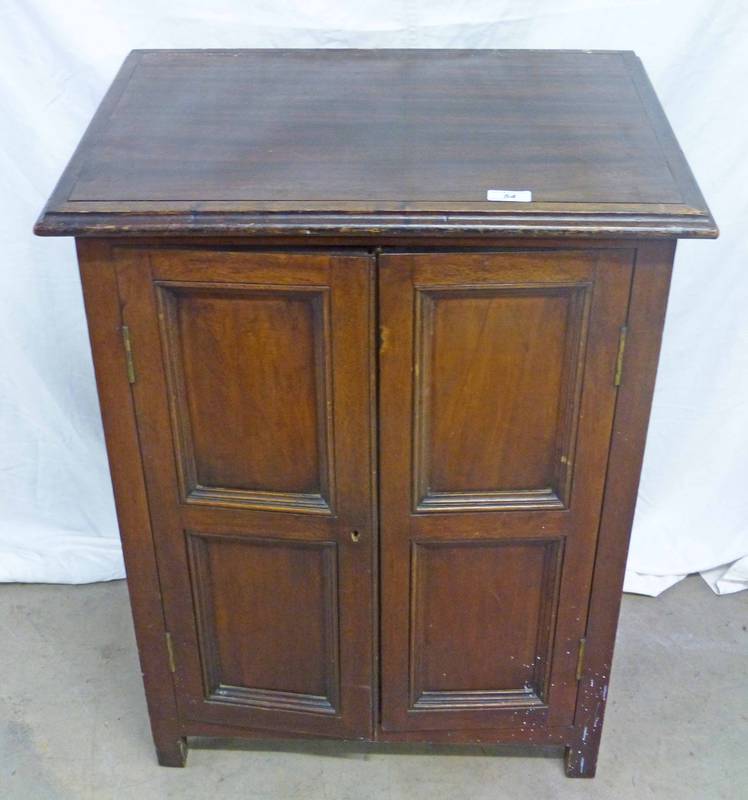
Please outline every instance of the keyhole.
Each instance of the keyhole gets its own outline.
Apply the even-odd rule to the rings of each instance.
[[[360,537],[360,532],[356,530],[352,530],[350,536],[351,534],[351,540],[355,543],[359,541]]]

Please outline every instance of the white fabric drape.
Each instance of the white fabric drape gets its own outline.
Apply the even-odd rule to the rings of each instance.
[[[3,361],[0,388],[0,581],[84,582],[122,577],[123,571],[72,240],[33,238],[31,225],[123,58],[131,48],[179,47],[405,47],[633,49],[641,56],[723,233],[717,242],[684,241],[679,247],[626,582],[627,590],[656,594],[689,572],[702,571],[715,592],[729,592],[748,586],[748,221],[748,102],[748,18],[743,0],[617,0],[471,0],[364,0],[345,4],[311,0],[231,0],[166,2],[162,0],[0,0],[0,343]]]

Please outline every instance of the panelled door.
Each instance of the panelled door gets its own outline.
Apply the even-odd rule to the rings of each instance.
[[[371,736],[373,612],[372,603],[372,561],[375,544],[372,522],[371,258],[364,254],[294,253],[122,247],[115,250],[123,321],[132,356],[131,377],[167,623],[172,643],[178,708],[184,718],[227,725],[326,735]]]
[[[389,731],[502,729],[531,730],[533,726],[563,726],[573,723],[579,641],[583,637],[616,392],[615,377],[620,334],[626,315],[634,251],[593,249],[460,254],[408,253],[383,255],[380,260],[380,445],[382,628],[382,726]]]

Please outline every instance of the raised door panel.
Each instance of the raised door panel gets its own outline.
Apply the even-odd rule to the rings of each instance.
[[[187,541],[195,599],[199,640],[206,694],[211,700],[263,708],[286,708],[310,713],[333,714],[339,712],[339,659],[337,569],[337,549],[335,543],[269,539],[243,535],[222,535],[188,532]]]
[[[410,708],[430,710],[538,706],[547,700],[551,652],[551,636],[562,553],[559,540],[515,541],[416,542],[413,547],[412,568],[413,621],[411,631],[412,670]]]
[[[222,502],[250,506],[331,511],[334,472],[332,440],[331,363],[329,320],[329,293],[326,289],[274,287],[261,290],[225,286],[198,288],[166,282],[157,284],[161,324],[171,395],[174,403],[174,427],[182,492],[189,502]]]
[[[236,727],[358,737],[371,735],[373,686],[373,563],[376,541],[372,520],[371,258],[360,254],[251,252],[206,249],[147,249],[122,247],[114,249],[125,324],[129,330],[135,376],[133,390],[166,617],[173,644],[177,704],[182,718]]]
[[[381,257],[380,286],[382,328],[380,406],[382,593],[382,724],[386,731],[506,729],[571,725],[575,706],[577,650],[584,628],[616,392],[615,373],[620,331],[626,318],[633,250],[536,250],[489,253],[402,253]]]
[[[416,290],[416,414],[415,468],[416,506],[422,510],[537,506],[562,508],[568,502],[569,472],[566,465],[572,461],[584,339],[590,297],[589,284],[582,282],[568,286],[498,287],[491,289]]]

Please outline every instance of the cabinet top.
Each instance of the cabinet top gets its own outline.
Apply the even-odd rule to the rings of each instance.
[[[127,57],[34,228],[41,235],[375,235],[410,236],[463,235],[620,237],[715,237],[718,231],[640,62],[633,52],[599,51],[447,50],[138,50]]]

